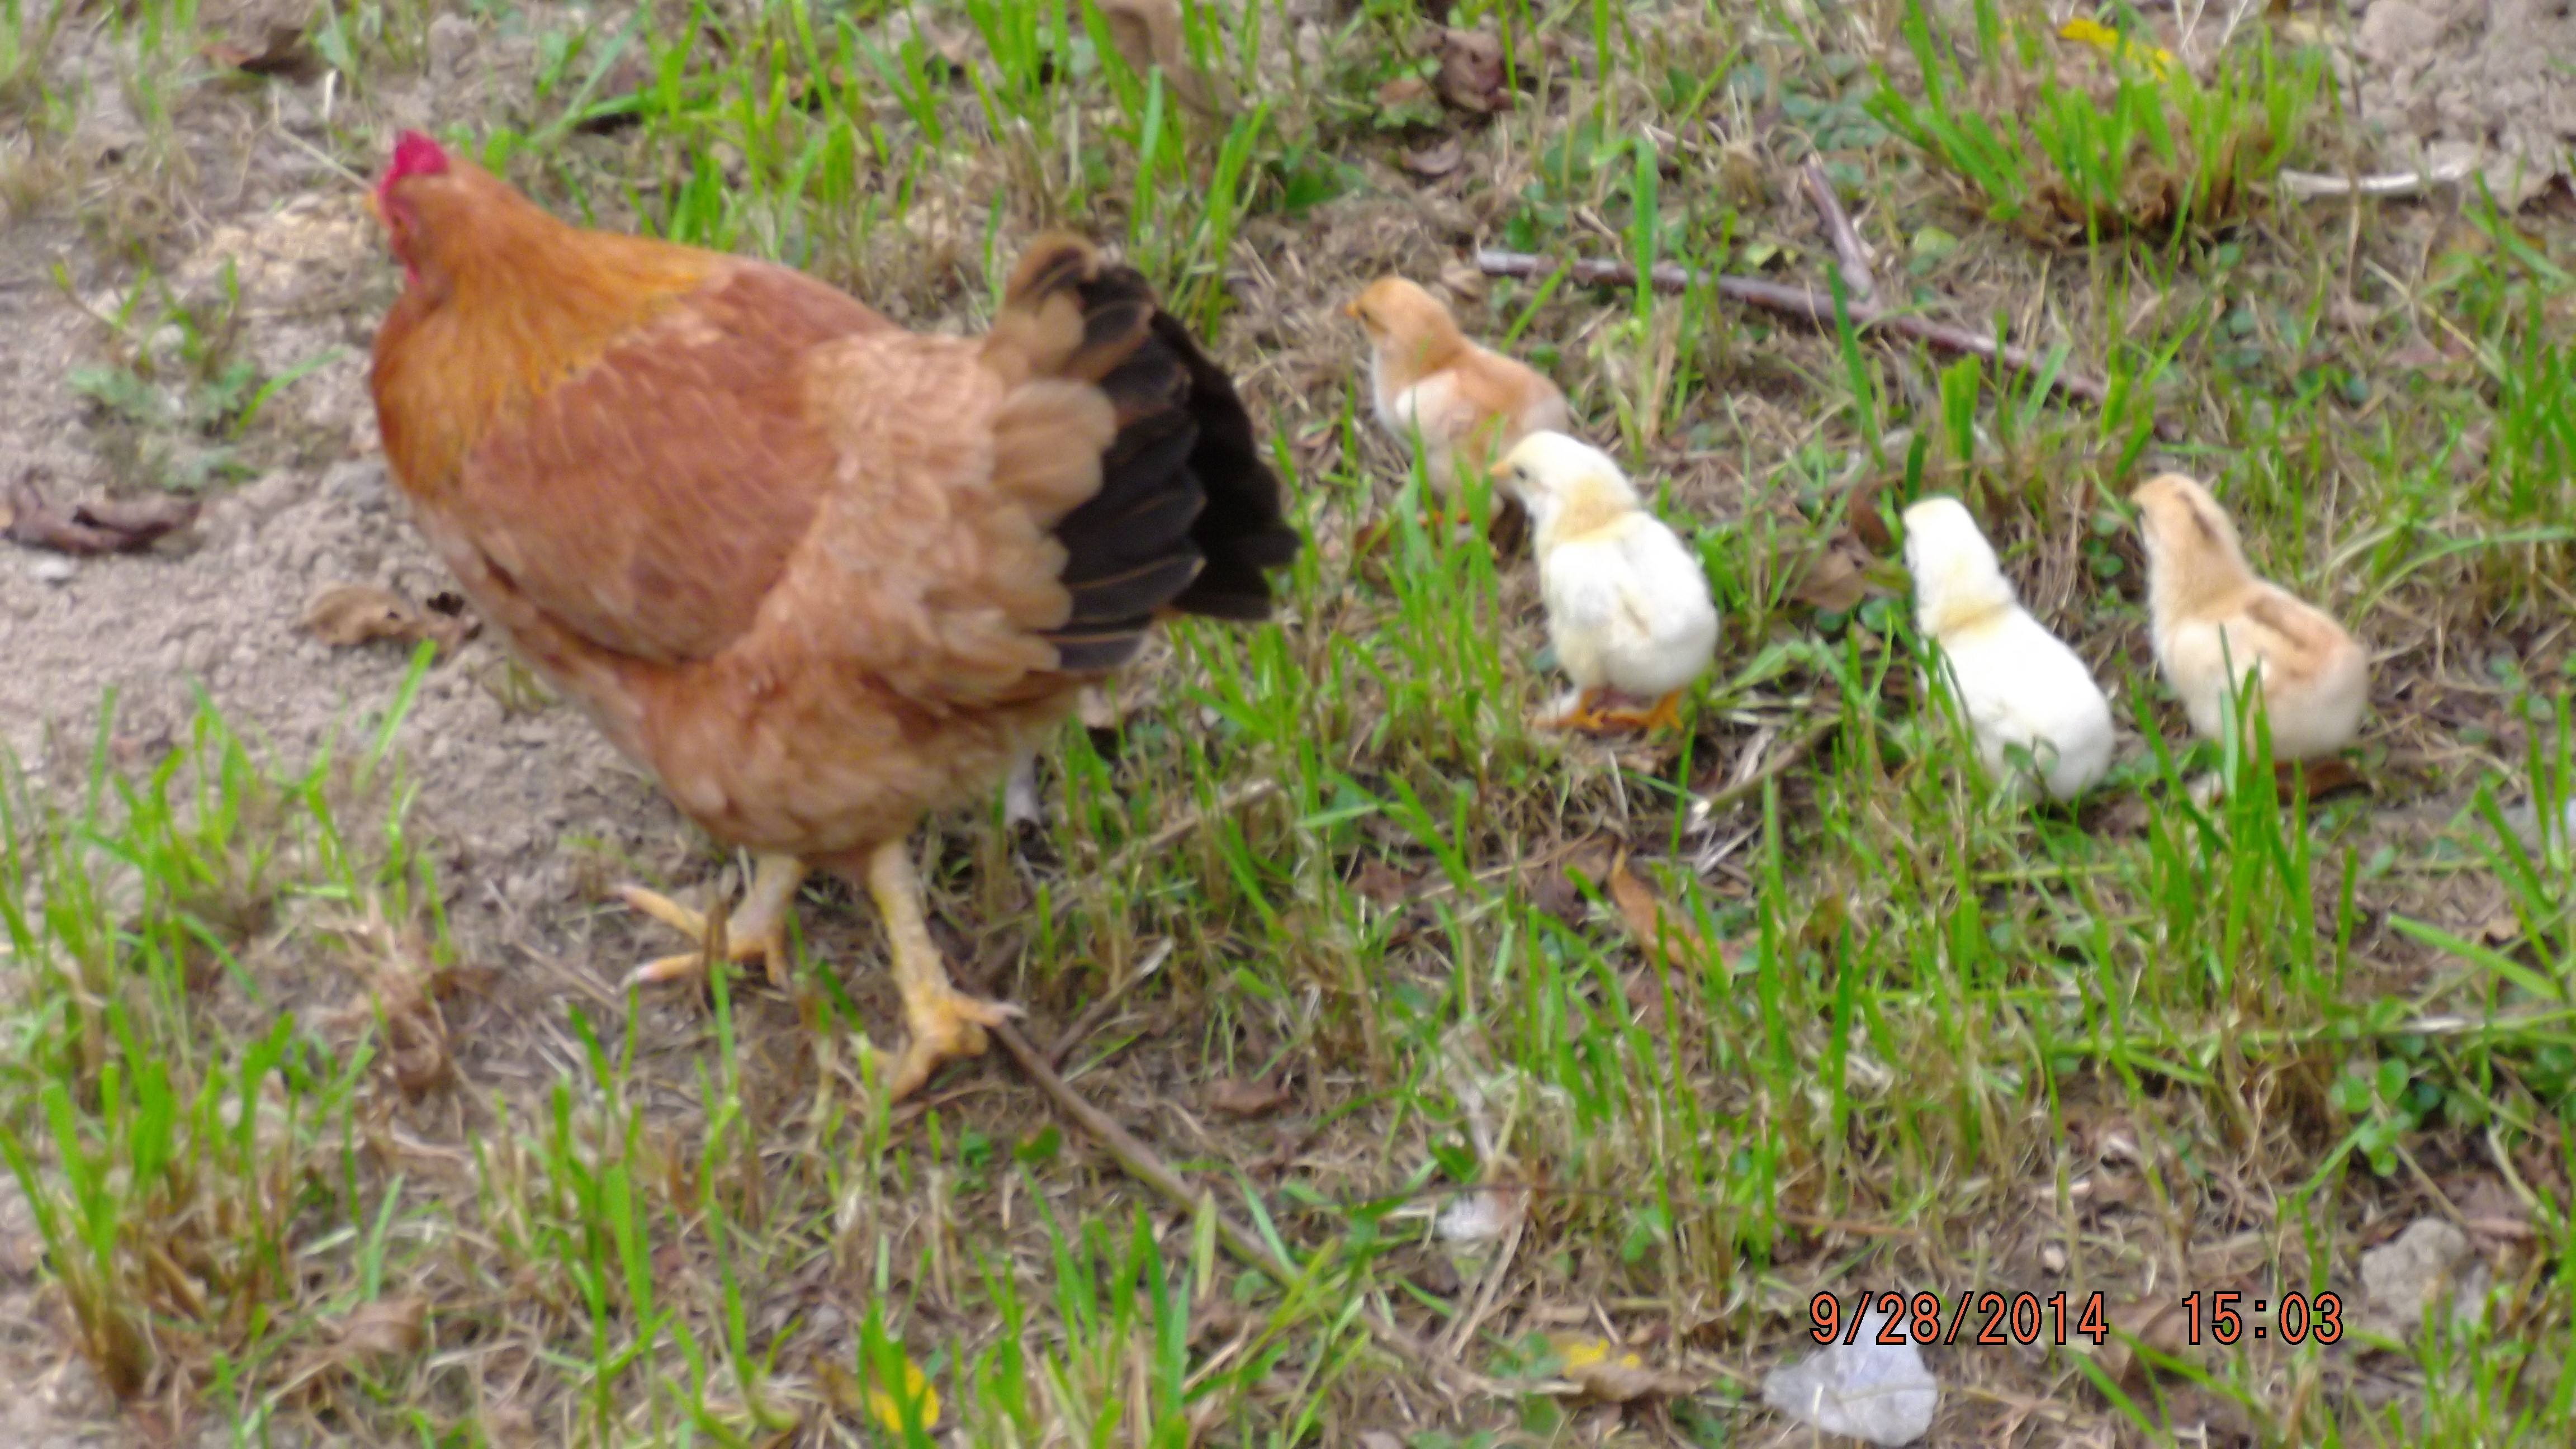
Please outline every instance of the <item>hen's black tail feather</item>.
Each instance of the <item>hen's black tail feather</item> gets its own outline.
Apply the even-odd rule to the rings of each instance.
[[[1166,611],[1248,622],[1270,618],[1272,598],[1267,571],[1292,563],[1301,540],[1285,519],[1280,481],[1259,455],[1250,419],[1230,378],[1205,355],[1180,322],[1159,310],[1147,281],[1131,268],[1092,265],[1089,279],[1073,280],[1058,257],[1027,275],[1041,288],[1072,281],[1082,309],[1085,337],[1065,368],[1078,376],[1116,358],[1095,381],[1116,406],[1119,431],[1103,455],[1100,493],[1061,519],[1053,532],[1068,553],[1062,580],[1074,598],[1070,618],[1047,636],[1058,648],[1061,668],[1075,673],[1110,669],[1133,658],[1154,618]]]

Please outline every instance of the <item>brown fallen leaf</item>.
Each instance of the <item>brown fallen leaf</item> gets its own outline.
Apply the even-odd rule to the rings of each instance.
[[[1666,909],[1650,886],[1631,871],[1624,851],[1610,867],[1607,888],[1627,929],[1650,960],[1671,967],[1683,959],[1705,960],[1707,946],[1692,924],[1677,910]]]
[[[226,38],[209,41],[202,52],[217,63],[251,75],[307,82],[318,78],[325,69],[317,53],[307,44],[303,27],[290,24],[268,24],[258,49]]]
[[[1451,28],[1442,31],[1437,53],[1441,64],[1434,83],[1442,100],[1453,108],[1485,115],[1511,106],[1502,40],[1492,33]]]
[[[1233,99],[1222,79],[1202,72],[1189,58],[1179,0],[1094,0],[1121,55],[1140,77],[1157,67],[1163,72],[1165,85],[1174,97],[1205,118],[1222,119],[1233,107]]]
[[[1247,1118],[1268,1115],[1293,1100],[1294,1093],[1275,1078],[1248,1080],[1227,1076],[1212,1083],[1207,1092],[1206,1105],[1212,1110],[1232,1117]]]
[[[399,1355],[416,1351],[422,1340],[428,1300],[418,1295],[398,1295],[359,1305],[335,1327],[336,1346],[345,1358]]]
[[[2104,1320],[2111,1332],[2100,1348],[2096,1363],[2116,1382],[2132,1386],[2145,1383],[2145,1364],[2132,1349],[2131,1341],[2165,1357],[2180,1357],[2188,1345],[2191,1316],[2179,1295],[2160,1295],[2156,1297],[2110,1308]]]
[[[346,937],[360,947],[352,968],[365,978],[369,990],[364,998],[325,1014],[322,1020],[336,1030],[353,1031],[373,1022],[381,1032],[379,1057],[406,1098],[414,1100],[454,1079],[452,1039],[440,1001],[463,983],[460,972],[432,967],[427,944],[415,931],[397,930],[375,914],[346,925]]]
[[[1376,103],[1383,109],[1395,110],[1428,97],[1431,90],[1430,83],[1419,77],[1403,76],[1387,82],[1379,87],[1375,94]]]
[[[471,613],[445,613],[423,609],[400,596],[372,585],[342,584],[323,587],[307,604],[301,627],[333,647],[352,647],[387,638],[408,646],[426,639],[437,642],[440,653],[449,653],[479,631],[479,621]]]
[[[1351,883],[1352,892],[1380,906],[1391,907],[1407,904],[1420,894],[1421,874],[1402,871],[1373,856],[1362,863]]]
[[[1425,179],[1435,179],[1446,176],[1458,170],[1463,160],[1463,147],[1457,138],[1452,137],[1429,147],[1404,152],[1401,158],[1405,169]]]
[[[1855,533],[1847,531],[1826,542],[1807,559],[1799,582],[1791,595],[1821,612],[1846,612],[1874,593],[1892,592],[1868,574],[1875,559]]]
[[[327,1339],[302,1352],[291,1366],[287,1377],[289,1390],[299,1389],[326,1375],[350,1369],[363,1360],[396,1357],[415,1352],[422,1346],[428,1302],[424,1296],[395,1295],[359,1305],[335,1323],[326,1325]]]
[[[35,486],[33,469],[0,493],[0,536],[22,545],[82,556],[137,551],[195,520],[201,507],[197,501],[173,496],[126,500],[97,500],[68,506],[48,502]]]
[[[1649,1369],[1634,1351],[1622,1348],[1594,1335],[1552,1331],[1546,1339],[1563,1364],[1563,1375],[1579,1396],[1609,1403],[1625,1403],[1648,1396],[1665,1397],[1688,1395],[1706,1386],[1702,1379]]]

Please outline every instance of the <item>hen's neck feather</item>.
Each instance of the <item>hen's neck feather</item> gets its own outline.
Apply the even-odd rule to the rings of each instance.
[[[401,481],[418,492],[446,487],[466,451],[495,423],[517,415],[633,330],[702,286],[729,261],[721,256],[652,240],[571,227],[495,183],[482,189],[474,208],[454,207],[418,260],[418,272],[377,337],[373,385],[389,459]]]

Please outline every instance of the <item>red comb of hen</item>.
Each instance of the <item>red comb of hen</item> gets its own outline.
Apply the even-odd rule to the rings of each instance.
[[[386,183],[411,175],[444,173],[449,167],[448,155],[432,138],[418,131],[404,131],[398,138],[391,167],[386,178]]]

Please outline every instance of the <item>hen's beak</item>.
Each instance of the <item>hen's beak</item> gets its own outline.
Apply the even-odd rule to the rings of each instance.
[[[380,225],[385,221],[380,203],[374,191],[370,189],[362,192],[362,203],[370,218]]]

